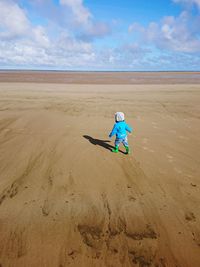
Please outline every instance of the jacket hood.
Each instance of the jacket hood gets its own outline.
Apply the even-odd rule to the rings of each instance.
[[[118,122],[126,120],[125,119],[124,113],[122,112],[116,112],[115,115],[115,121]]]

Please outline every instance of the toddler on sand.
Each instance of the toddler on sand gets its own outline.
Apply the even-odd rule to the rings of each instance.
[[[115,144],[115,148],[111,151],[117,153],[119,148],[119,144],[122,142],[126,150],[127,155],[128,154],[130,153],[129,144],[128,146],[127,130],[130,134],[132,132],[132,128],[125,122],[125,117],[123,112],[119,112],[115,113],[115,123],[111,132],[109,135],[110,138],[115,135],[116,135]]]

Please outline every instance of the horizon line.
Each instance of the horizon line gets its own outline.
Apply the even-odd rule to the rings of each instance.
[[[200,70],[71,70],[53,69],[1,69],[0,67],[0,72],[9,71],[25,71],[42,72],[200,72]]]

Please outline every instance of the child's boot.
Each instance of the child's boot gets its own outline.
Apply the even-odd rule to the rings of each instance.
[[[125,146],[126,152],[126,154],[130,154],[130,150],[128,146]]]
[[[117,147],[116,145],[114,149],[111,150],[113,151],[111,152],[118,153],[119,149],[118,145]]]

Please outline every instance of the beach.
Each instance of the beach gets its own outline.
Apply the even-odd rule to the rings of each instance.
[[[91,267],[95,266],[122,267],[200,267],[200,122],[200,73],[155,73],[138,74],[126,73],[103,74],[97,72],[94,76],[87,74],[74,73],[64,76],[49,72],[47,76],[42,72],[15,75],[11,72],[1,72],[0,77],[0,267],[42,266],[63,267],[68,266]],[[126,156],[122,145],[118,154],[110,152],[114,145],[114,138],[108,137],[114,123],[114,114],[118,111],[124,112],[126,121],[135,130],[128,136],[131,154]]]

